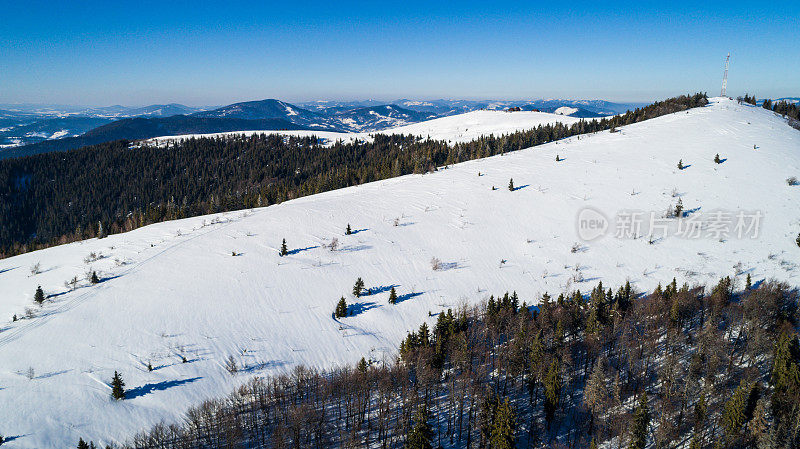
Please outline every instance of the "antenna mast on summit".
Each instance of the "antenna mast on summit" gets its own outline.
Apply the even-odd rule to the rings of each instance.
[[[730,53],[728,53],[725,62],[724,74],[722,84],[721,93],[721,97],[725,97],[726,95],[727,82]]]

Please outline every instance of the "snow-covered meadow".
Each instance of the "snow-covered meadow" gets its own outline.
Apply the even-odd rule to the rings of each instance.
[[[223,395],[252,376],[264,376],[302,364],[323,368],[354,362],[363,357],[377,361],[391,360],[401,339],[432,313],[514,289],[530,305],[546,291],[552,295],[570,289],[590,290],[599,281],[612,287],[630,280],[638,290],[650,290],[660,282],[710,283],[725,275],[735,276],[741,287],[748,272],[755,282],[773,278],[800,285],[800,249],[793,243],[800,229],[800,187],[787,185],[786,178],[800,175],[800,134],[772,112],[715,98],[710,105],[606,132],[572,138],[501,156],[467,162],[425,175],[412,175],[306,197],[270,207],[160,223],[127,233],[46,249],[0,261],[0,433],[10,438],[9,447],[72,447],[80,437],[105,442],[121,441],[156,422],[178,420],[186,408],[207,398]],[[715,211],[761,213],[757,237],[639,238],[615,238],[614,216],[622,210],[661,214],[680,199],[691,218]],[[538,113],[479,111],[398,128],[431,138],[455,140],[537,126],[515,122],[516,118]],[[611,220],[606,236],[585,243],[578,236],[577,217],[588,207]],[[115,369],[123,374],[129,398],[118,402],[111,399],[109,383]],[[344,295],[355,315],[335,321],[331,315],[338,299]],[[355,299],[350,293],[359,276],[374,293]],[[41,308],[33,303],[33,294],[39,284],[50,297]],[[84,278],[88,270],[96,270],[103,281],[91,286]],[[398,289],[398,305],[387,303],[390,287]],[[239,370],[233,376],[225,367],[232,356]],[[282,258],[278,252],[284,237],[291,252]],[[64,283],[77,275],[79,282],[74,291]],[[431,259],[441,260],[441,270],[432,270]],[[328,247],[334,237],[339,241],[335,252]],[[41,273],[33,275],[31,268],[38,262]],[[348,222],[355,232],[344,236]],[[507,189],[511,177],[517,189]]]

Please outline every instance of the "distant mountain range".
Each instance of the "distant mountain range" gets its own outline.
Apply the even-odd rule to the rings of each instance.
[[[517,101],[495,100],[480,101],[470,100],[418,100],[400,99],[389,103],[372,100],[347,102],[341,101],[321,101],[293,104],[273,99],[237,103],[217,108],[194,108],[178,104],[154,105],[139,107],[114,106],[94,108],[51,105],[16,105],[0,104],[0,159],[54,151],[67,150],[112,140],[125,139],[133,140],[168,135],[254,130],[311,130],[349,132],[372,132],[480,109],[497,110],[516,108],[523,110],[535,110],[584,118],[600,117],[621,113],[641,105],[615,103],[599,100],[521,100]]]

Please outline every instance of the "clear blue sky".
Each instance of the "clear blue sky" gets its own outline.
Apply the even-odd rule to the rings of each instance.
[[[759,97],[800,96],[800,2],[787,2],[587,2],[533,2],[475,1],[445,2],[308,2],[170,1],[117,3],[112,1],[50,2],[0,0],[0,103],[26,102],[92,105],[138,105],[173,102],[195,105],[215,105],[270,97],[296,101],[319,99],[474,98],[600,98],[624,101],[646,101],[701,89],[718,96],[725,53],[732,52],[728,94],[756,93]]]

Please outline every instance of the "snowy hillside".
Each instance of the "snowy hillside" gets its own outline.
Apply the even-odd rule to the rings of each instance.
[[[468,142],[483,136],[493,134],[497,136],[534,128],[538,126],[560,122],[568,125],[579,121],[581,119],[556,114],[526,111],[519,111],[510,113],[499,111],[475,111],[467,113],[449,116],[403,126],[385,129],[374,133],[341,133],[321,131],[249,131],[226,133],[186,135],[176,136],[166,136],[150,139],[151,142],[165,142],[203,136],[212,137],[228,134],[265,134],[277,133],[283,135],[308,136],[314,135],[331,143],[338,139],[345,141],[356,139],[370,139],[370,134],[411,134],[425,138],[429,137],[434,140],[444,140],[450,143]]]
[[[57,247],[0,260],[0,428],[10,447],[73,447],[80,436],[102,442],[119,441],[162,420],[178,420],[185,409],[211,396],[221,396],[248,378],[283,371],[301,363],[321,368],[355,362],[363,356],[379,361],[393,358],[399,341],[432,313],[513,289],[530,305],[545,291],[554,294],[570,289],[590,290],[599,281],[612,287],[630,280],[637,290],[651,290],[659,282],[711,283],[723,275],[736,275],[740,286],[747,272],[757,281],[772,277],[800,286],[800,249],[793,243],[800,229],[800,187],[787,185],[786,178],[800,175],[800,133],[770,111],[713,98],[711,105],[588,136],[581,136],[497,157],[467,162],[427,175],[412,175],[302,198],[265,208],[159,223],[127,233]],[[713,229],[707,221],[700,238],[647,237],[643,227],[637,238],[616,238],[615,216],[629,210],[660,216],[680,199],[689,218],[714,216],[715,210],[760,217],[756,238],[708,235]],[[456,141],[532,127],[553,120],[553,113],[477,111],[398,128],[402,132]],[[609,219],[608,235],[585,243],[578,237],[577,218],[586,207]],[[108,384],[115,370],[121,372],[129,393],[126,401],[112,401]],[[337,321],[332,318],[333,308],[343,294],[355,315]],[[349,292],[359,276],[374,293],[357,299]],[[50,297],[41,309],[32,302],[38,284]],[[97,270],[102,282],[90,286],[83,277],[88,270]],[[387,304],[390,287],[398,289],[398,305]],[[231,356],[240,370],[233,376],[224,368]],[[283,258],[277,253],[284,237],[291,252]],[[79,279],[74,292],[64,284],[75,276]],[[11,316],[25,317],[27,307],[33,316],[12,323]],[[431,269],[433,257],[440,259],[442,270]],[[32,276],[30,268],[39,262],[41,273]],[[337,251],[325,247],[338,238]],[[513,178],[516,190],[508,191],[509,178]],[[578,120],[557,115],[565,124]],[[343,235],[348,222],[355,233]],[[718,152],[723,163],[712,161]]]

